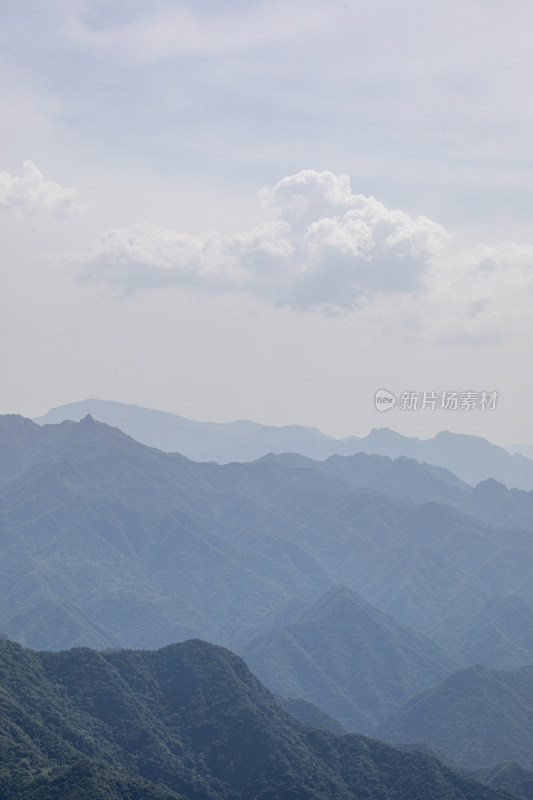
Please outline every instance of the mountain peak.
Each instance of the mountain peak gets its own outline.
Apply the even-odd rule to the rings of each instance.
[[[504,497],[508,491],[507,487],[501,482],[493,478],[489,478],[477,484],[473,490],[472,494],[478,498],[483,498],[492,499]]]

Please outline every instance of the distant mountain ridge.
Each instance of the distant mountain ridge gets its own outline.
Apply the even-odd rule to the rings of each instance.
[[[378,721],[382,720],[425,686],[429,688],[456,669],[457,665],[434,643],[400,624],[392,617],[371,606],[346,587],[334,587],[297,617],[252,640],[241,653],[254,673],[272,690],[283,695],[302,697],[316,703],[349,730],[370,733]]]
[[[526,800],[533,800],[533,771],[526,770],[515,762],[509,761],[497,763],[493,766],[471,771],[468,775],[475,780],[479,780],[493,787],[504,788],[518,795]]]
[[[391,742],[423,741],[435,747],[457,763],[473,769],[487,767],[497,762],[514,761],[529,770],[533,769],[533,665],[510,671],[489,671],[480,666],[469,667],[452,674],[437,686],[413,697],[397,712],[376,729],[375,735]]]
[[[495,596],[489,599],[480,610],[471,611],[466,609],[463,617],[455,620],[444,629],[433,633],[439,641],[445,644],[446,651],[464,664],[481,664],[490,669],[509,670],[533,664],[533,607],[517,597],[508,596],[502,597]]]
[[[533,491],[533,461],[520,453],[514,454],[479,437],[443,432],[428,440],[407,437],[386,428],[373,429],[365,439],[354,436],[335,440],[316,429],[295,425],[280,427],[266,426],[248,421],[225,423],[198,422],[169,413],[117,402],[92,399],[69,404],[51,410],[35,420],[39,425],[56,424],[65,420],[78,421],[90,413],[95,419],[118,428],[142,443],[169,452],[178,452],[196,461],[214,461],[218,463],[253,461],[269,453],[295,452],[316,459],[324,459],[334,455],[352,455],[359,452],[388,456],[394,458],[404,456],[448,469],[462,480],[473,485],[492,477],[508,486]]]
[[[357,437],[337,440],[327,436],[315,428],[293,425],[277,427],[264,425],[246,420],[224,423],[202,422],[188,419],[175,414],[118,402],[93,399],[76,402],[50,410],[47,414],[34,420],[40,425],[55,424],[68,420],[79,421],[89,414],[95,419],[118,428],[141,443],[169,452],[178,452],[195,461],[214,461],[218,463],[228,463],[232,461],[252,461],[270,452],[299,452],[312,458],[325,458],[336,452],[351,453]]]
[[[514,630],[507,632],[500,609],[486,605],[493,597],[514,597],[531,607],[533,603],[533,531],[512,526],[497,528],[445,502],[413,503],[408,484],[415,482],[414,496],[421,502],[432,495],[466,497],[477,493],[445,471],[412,461],[363,454],[314,463],[300,455],[268,456],[253,463],[199,463],[143,445],[118,430],[86,416],[82,421],[40,426],[30,420],[10,415],[0,418],[0,451],[11,454],[2,464],[0,495],[0,630],[35,648],[56,649],[82,644],[98,647],[154,647],[196,636],[240,650],[253,637],[292,620],[336,584],[346,585],[367,603],[394,616],[400,622],[446,646],[485,605],[494,619],[482,618],[501,639],[490,650],[506,647],[506,635],[511,634],[509,653],[521,663],[529,647],[530,614],[524,613]],[[511,510],[519,507],[523,520],[529,519],[529,493],[500,488]],[[461,661],[469,642],[454,639],[455,655]],[[386,495],[388,484],[401,496]]]

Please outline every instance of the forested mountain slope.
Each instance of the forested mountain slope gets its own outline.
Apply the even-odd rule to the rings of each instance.
[[[421,754],[400,752],[383,743],[356,735],[338,736],[303,725],[281,709],[270,694],[249,671],[243,661],[224,649],[195,640],[154,651],[123,651],[100,653],[82,648],[60,653],[35,653],[4,639],[0,644],[0,726],[3,757],[0,772],[0,794],[4,800],[50,800],[55,797],[171,800],[180,796],[189,800],[282,800],[360,800],[378,797],[382,800],[509,800],[513,795],[472,782],[447,769],[435,758]]]

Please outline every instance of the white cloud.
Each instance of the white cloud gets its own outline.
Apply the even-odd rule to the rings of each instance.
[[[514,336],[518,331],[523,339],[533,342],[531,307],[533,303],[533,245],[509,242],[493,246],[479,245],[439,264],[429,276],[425,328],[437,341],[467,341],[482,343],[490,343]]]
[[[14,176],[5,171],[0,171],[0,209],[16,209],[29,214],[41,211],[61,215],[70,213],[76,209],[75,199],[77,194],[74,189],[63,187],[53,181],[46,179],[43,174],[32,161],[26,159],[23,163],[23,174],[19,176]]]
[[[491,344],[512,337],[518,329],[525,338],[533,338],[530,310],[533,304],[533,245],[510,243],[482,245],[456,253],[449,246],[451,237],[441,225],[423,216],[414,217],[402,211],[390,209],[376,199],[353,193],[348,176],[304,170],[262,190],[261,197],[276,218],[237,234],[206,233],[195,235],[149,223],[111,231],[94,244],[89,252],[75,256],[74,263],[82,282],[106,284],[123,296],[152,288],[172,287],[212,294],[243,293],[277,307],[334,314],[352,314],[358,326],[405,339],[447,343]]]
[[[533,117],[528,82],[533,64],[528,0],[499,4],[473,0],[436,5],[416,0],[408,5],[386,0],[369,3],[261,0],[252,4],[236,0],[225,3],[160,0],[103,3],[98,0],[30,0],[23,4],[8,4],[2,20],[3,71],[10,94],[3,135],[4,149],[12,160],[32,151],[38,164],[61,142],[66,156],[103,182],[109,180],[110,168],[132,174],[141,167],[177,182],[193,174],[247,191],[252,181],[266,182],[293,170],[293,164],[323,164],[358,175],[363,192],[389,198],[389,205],[414,208],[424,196],[427,213],[455,228],[468,227],[467,216],[478,225],[507,213],[503,224],[527,226],[529,217],[528,170]],[[28,126],[23,123],[37,108],[43,120]],[[139,184],[138,203],[151,204]]]
[[[112,231],[102,238],[87,255],[77,259],[83,281],[103,282],[126,294],[154,286],[180,286],[208,292],[243,291],[279,306],[335,312],[356,309],[365,298],[375,295],[412,291],[421,285],[422,278],[448,241],[449,236],[441,225],[421,216],[412,217],[401,211],[389,209],[375,199],[352,193],[348,176],[305,170],[262,191],[262,199],[276,212],[277,220],[264,223],[246,232],[230,235],[207,233],[196,236],[150,224]]]
[[[239,288],[239,273],[237,261],[232,255],[228,246],[228,237],[212,232],[196,235],[174,230],[153,223],[145,223],[133,227],[111,230],[101,238],[87,254],[75,258],[83,282],[106,283],[122,294],[133,294],[139,290],[150,288],[180,286],[213,292],[230,291]]]
[[[533,245],[511,243],[492,246],[482,245],[454,254],[447,252],[425,273],[423,290],[394,296],[382,294],[373,298],[358,315],[357,321],[360,328],[377,331],[412,342],[418,340],[447,345],[493,346],[504,341],[519,340],[522,346],[533,346],[533,327],[531,313],[533,302]]]

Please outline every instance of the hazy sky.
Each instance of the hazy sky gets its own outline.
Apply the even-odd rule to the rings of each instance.
[[[333,435],[366,434],[371,427],[388,426],[408,435],[430,436],[442,429],[482,435],[500,444],[533,443],[531,412],[533,384],[533,0],[348,1],[136,0],[0,0],[2,118],[0,124],[1,412],[38,416],[53,406],[90,397],[130,402],[199,419],[221,421],[247,418],[268,424],[312,424]],[[455,392],[499,392],[496,410],[399,409],[401,392]],[[386,414],[374,410],[374,392],[383,387],[399,397],[396,407]]]

